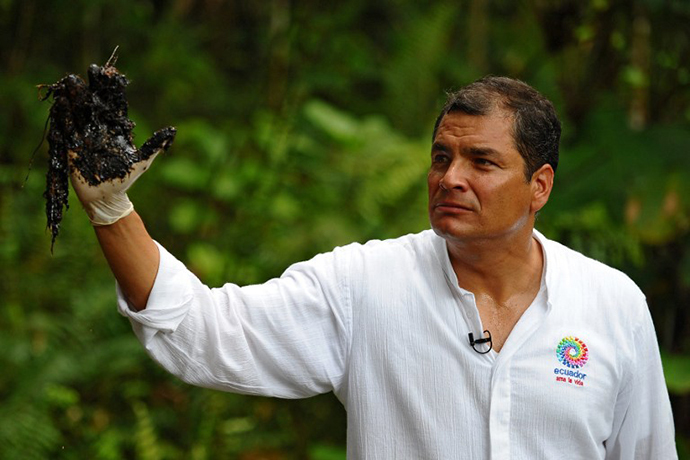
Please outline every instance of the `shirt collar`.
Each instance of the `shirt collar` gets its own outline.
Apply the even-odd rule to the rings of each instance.
[[[540,291],[545,289],[548,309],[551,310],[550,291],[550,287],[552,290],[555,284],[552,265],[553,263],[553,252],[550,246],[550,242],[542,233],[533,228],[533,236],[540,244],[544,258],[544,263],[540,287]],[[433,230],[428,230],[432,233],[432,237],[433,252],[449,283],[453,288],[459,290],[461,294],[468,294],[469,292],[459,287],[459,282],[451,264],[445,239],[437,235]]]

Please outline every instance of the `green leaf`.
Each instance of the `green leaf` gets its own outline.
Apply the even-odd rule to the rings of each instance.
[[[193,201],[190,200],[186,200],[175,204],[170,213],[169,218],[169,222],[173,230],[179,233],[188,234],[193,232],[201,223],[201,211],[199,205]]]
[[[674,355],[666,353],[662,353],[662,359],[665,377],[667,386],[670,392],[679,395],[690,394],[690,356],[682,355]]]
[[[201,191],[206,189],[210,176],[210,172],[208,168],[196,161],[186,157],[176,157],[167,159],[161,165],[161,173],[164,181],[173,186],[184,190],[195,191]]]
[[[187,251],[188,267],[198,276],[210,284],[217,284],[223,282],[223,276],[226,263],[225,259],[215,247],[209,244],[201,242],[197,242],[190,245]]]
[[[46,402],[52,406],[62,408],[66,408],[74,405],[78,403],[80,398],[77,391],[64,385],[53,383],[47,385],[44,391]]]
[[[341,447],[330,446],[321,444],[316,445],[311,447],[309,451],[311,460],[345,460],[347,456],[345,450]]]
[[[356,139],[359,128],[357,121],[346,113],[338,110],[331,106],[319,100],[312,100],[305,105],[304,110],[306,117],[335,140],[340,142],[347,143],[351,142]]]

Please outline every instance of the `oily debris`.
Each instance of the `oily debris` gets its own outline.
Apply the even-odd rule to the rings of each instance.
[[[48,119],[50,127],[48,131],[49,159],[45,190],[47,225],[52,234],[51,251],[60,228],[64,210],[68,209],[69,177],[70,167],[76,168],[90,185],[95,186],[105,181],[125,179],[135,163],[147,159],[156,152],[169,148],[177,131],[171,126],[158,131],[138,149],[134,146],[132,133],[135,123],[128,118],[128,105],[125,94],[125,89],[129,82],[115,67],[117,48],[104,66],[91,65],[88,70],[88,84],[78,75],[70,74],[51,85],[39,85],[39,90],[47,90],[41,101],[53,97]],[[72,156],[71,166],[69,160],[70,151]]]

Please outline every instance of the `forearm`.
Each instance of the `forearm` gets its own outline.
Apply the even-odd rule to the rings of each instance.
[[[160,256],[158,248],[153,240],[149,235],[140,217],[135,211],[127,216],[110,225],[94,227],[98,239],[105,257],[112,271],[127,299],[137,311],[145,308],[158,271]]]

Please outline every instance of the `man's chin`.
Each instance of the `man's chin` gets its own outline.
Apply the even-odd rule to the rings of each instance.
[[[448,225],[431,222],[432,230],[440,237],[450,241],[461,241],[475,239],[480,235],[468,228],[461,228],[461,226],[455,225]]]

